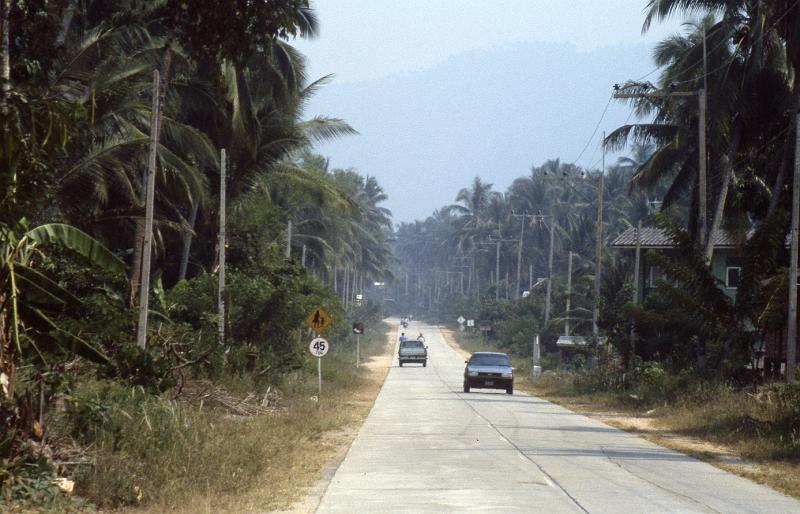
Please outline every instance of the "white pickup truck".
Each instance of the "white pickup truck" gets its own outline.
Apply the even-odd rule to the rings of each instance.
[[[424,345],[424,341],[416,340],[407,340],[400,342],[398,353],[399,366],[402,367],[404,363],[412,363],[410,362],[422,363],[423,367],[426,367],[427,361],[427,346]]]

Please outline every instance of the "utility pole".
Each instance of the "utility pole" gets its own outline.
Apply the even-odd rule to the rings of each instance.
[[[637,224],[636,235],[635,265],[634,270],[634,290],[633,301],[634,305],[639,305],[640,289],[640,277],[641,255],[641,238],[642,222],[640,219]],[[628,360],[628,370],[633,369],[633,363],[635,359],[636,330],[635,323],[631,328],[631,337],[630,354]]]
[[[532,263],[530,264],[529,265],[529,286],[528,291],[530,292],[533,286],[533,278],[534,268]]]
[[[305,244],[302,245],[301,261],[301,265],[304,269],[306,265],[306,258],[307,248]]]
[[[225,341],[225,303],[224,299],[225,283],[226,251],[225,252],[226,238],[226,168],[227,162],[226,149],[221,149],[220,182],[220,203],[219,222],[220,226],[219,231],[219,248],[218,303],[218,344],[223,345]]]
[[[603,133],[602,154],[602,167],[599,179],[598,192],[598,202],[596,228],[595,265],[593,312],[593,337],[596,345],[599,337],[599,310],[600,290],[602,247],[603,207],[604,197],[605,154],[605,132]]]
[[[495,297],[498,301],[500,297],[500,249],[501,243],[506,242],[516,242],[519,240],[513,239],[506,239],[500,238],[494,239],[490,237],[490,243],[478,243],[481,245],[489,245],[496,244],[496,263],[494,276],[495,278]]]
[[[286,247],[285,250],[285,257],[287,260],[291,258],[291,253],[292,231],[292,221],[290,218],[287,223]]]
[[[567,288],[566,295],[566,305],[565,328],[564,335],[569,337],[570,333],[571,302],[572,277],[573,265],[573,252],[569,250],[568,259]]]
[[[705,249],[707,232],[707,170],[706,137],[707,130],[706,123],[707,99],[707,66],[706,43],[706,32],[704,24],[703,31],[703,88],[698,92],[699,112],[699,164],[698,187],[699,211],[698,215],[699,233],[699,240],[701,248]]]
[[[522,255],[522,251],[524,243],[524,236],[525,222],[528,217],[532,218],[536,217],[534,215],[526,214],[513,214],[513,217],[518,217],[522,219],[521,228],[518,251],[517,260],[516,295],[515,293],[515,298],[519,298],[521,295],[521,273]]]
[[[148,172],[146,184],[145,215],[145,228],[143,242],[139,293],[140,297],[139,304],[139,317],[137,331],[137,345],[143,349],[147,347],[147,327],[149,307],[149,289],[151,262],[151,254],[153,235],[154,202],[157,165],[157,151],[159,136],[159,125],[158,121],[160,113],[159,85],[160,79],[158,70],[153,71],[153,93],[150,132],[150,145],[148,159]]]
[[[549,240],[548,271],[548,275],[545,308],[545,317],[544,322],[545,328],[549,322],[551,306],[552,285],[553,271],[554,243],[554,219],[551,217]]]
[[[800,115],[800,109],[796,114],[796,129],[795,164],[793,180],[792,199],[790,262],[790,267],[788,280],[789,292],[789,304],[787,326],[787,353],[786,374],[787,382],[796,383],[795,369],[797,361],[797,291],[798,269],[798,250],[800,246],[798,239],[800,234]]]

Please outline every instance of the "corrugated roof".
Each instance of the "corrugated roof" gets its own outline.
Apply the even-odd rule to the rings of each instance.
[[[641,248],[673,248],[675,245],[672,239],[664,229],[648,227],[641,228],[640,243]],[[620,248],[636,248],[636,228],[632,227],[627,229],[621,234],[611,243],[611,247]],[[735,239],[732,233],[723,229],[716,231],[714,244],[715,248],[730,248],[735,246]]]

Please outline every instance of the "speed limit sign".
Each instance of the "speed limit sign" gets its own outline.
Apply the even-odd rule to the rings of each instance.
[[[322,357],[327,354],[329,348],[329,344],[327,340],[323,338],[319,337],[312,340],[309,346],[309,350],[313,356],[318,357]]]

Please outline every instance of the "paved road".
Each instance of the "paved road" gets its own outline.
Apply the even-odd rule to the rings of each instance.
[[[397,366],[396,358],[371,412],[346,457],[335,474],[319,506],[319,513],[460,512],[581,512],[602,513],[733,512],[800,513],[800,502],[767,488],[537,398],[516,393],[511,397],[503,391],[474,390],[468,394],[462,393],[463,358],[447,345],[436,327],[412,324],[406,333],[425,333],[431,356],[427,368],[416,365]]]

